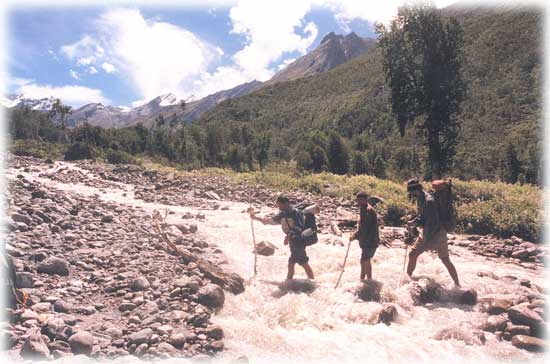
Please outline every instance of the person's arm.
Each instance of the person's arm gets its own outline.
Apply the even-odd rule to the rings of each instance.
[[[249,213],[251,219],[258,221],[265,225],[275,225],[279,223],[280,223],[280,219],[276,220],[278,215],[271,217],[268,216],[260,217],[256,215],[254,210],[250,210]]]

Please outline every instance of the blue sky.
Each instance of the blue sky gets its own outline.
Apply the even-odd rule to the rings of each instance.
[[[353,31],[362,36],[374,37],[372,24],[376,21],[386,21],[396,9],[396,1],[383,5],[370,2],[324,0],[262,1],[239,0],[218,6],[185,6],[142,7],[128,6],[106,7],[35,7],[13,8],[8,11],[8,93],[22,93],[29,97],[41,97],[54,96],[75,107],[94,102],[131,107],[165,93],[171,92],[182,98],[197,98],[256,79],[263,81],[268,79],[287,63],[315,48],[328,32],[346,34]]]

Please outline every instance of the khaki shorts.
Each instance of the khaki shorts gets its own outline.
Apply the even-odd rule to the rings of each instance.
[[[439,258],[448,258],[449,256],[448,244],[447,235],[446,231],[442,229],[438,232],[435,235],[431,241],[424,241],[422,237],[423,236],[419,237],[412,247],[411,250],[418,252],[420,254],[426,251],[437,251]]]

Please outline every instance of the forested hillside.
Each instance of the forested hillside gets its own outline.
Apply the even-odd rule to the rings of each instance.
[[[385,85],[380,49],[374,48],[365,55],[344,64],[326,73],[272,85],[240,98],[224,101],[197,122],[219,130],[216,134],[222,149],[242,142],[231,137],[230,130],[245,125],[255,131],[269,131],[272,137],[270,151],[271,159],[297,159],[300,165],[300,153],[319,145],[328,147],[335,131],[344,138],[344,142],[351,150],[349,168],[351,172],[375,174],[382,177],[404,178],[424,172],[425,148],[412,131],[402,138],[398,134],[395,120],[389,109],[389,91]],[[541,93],[542,17],[536,10],[513,8],[474,8],[464,9],[451,7],[443,10],[443,15],[457,17],[464,30],[466,62],[463,67],[463,75],[468,87],[467,99],[462,103],[461,136],[451,174],[464,179],[500,179],[511,182],[521,181],[536,182],[539,176],[540,133],[538,124],[541,108]],[[315,165],[314,161],[306,160],[302,164],[306,167]],[[320,157],[326,159],[326,169],[330,169],[328,157]]]

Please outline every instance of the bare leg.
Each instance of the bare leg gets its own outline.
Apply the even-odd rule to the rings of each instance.
[[[416,266],[417,259],[419,255],[415,250],[411,250],[409,254],[409,258],[407,266],[407,273],[411,278]]]
[[[365,274],[369,280],[372,279],[372,270],[371,259],[364,259],[366,260],[361,260],[361,274],[360,279],[363,280],[365,279]]]
[[[288,265],[288,269],[287,278],[288,280],[293,279],[294,274],[295,270],[295,268],[294,270],[295,264],[293,263],[289,263]]]
[[[440,258],[443,263],[448,271],[456,286],[460,288],[460,285],[458,275],[455,267],[448,256],[444,258]]]
[[[306,263],[301,266],[304,268],[304,269],[308,278],[312,280],[314,279],[314,274],[312,269],[308,263]]]

